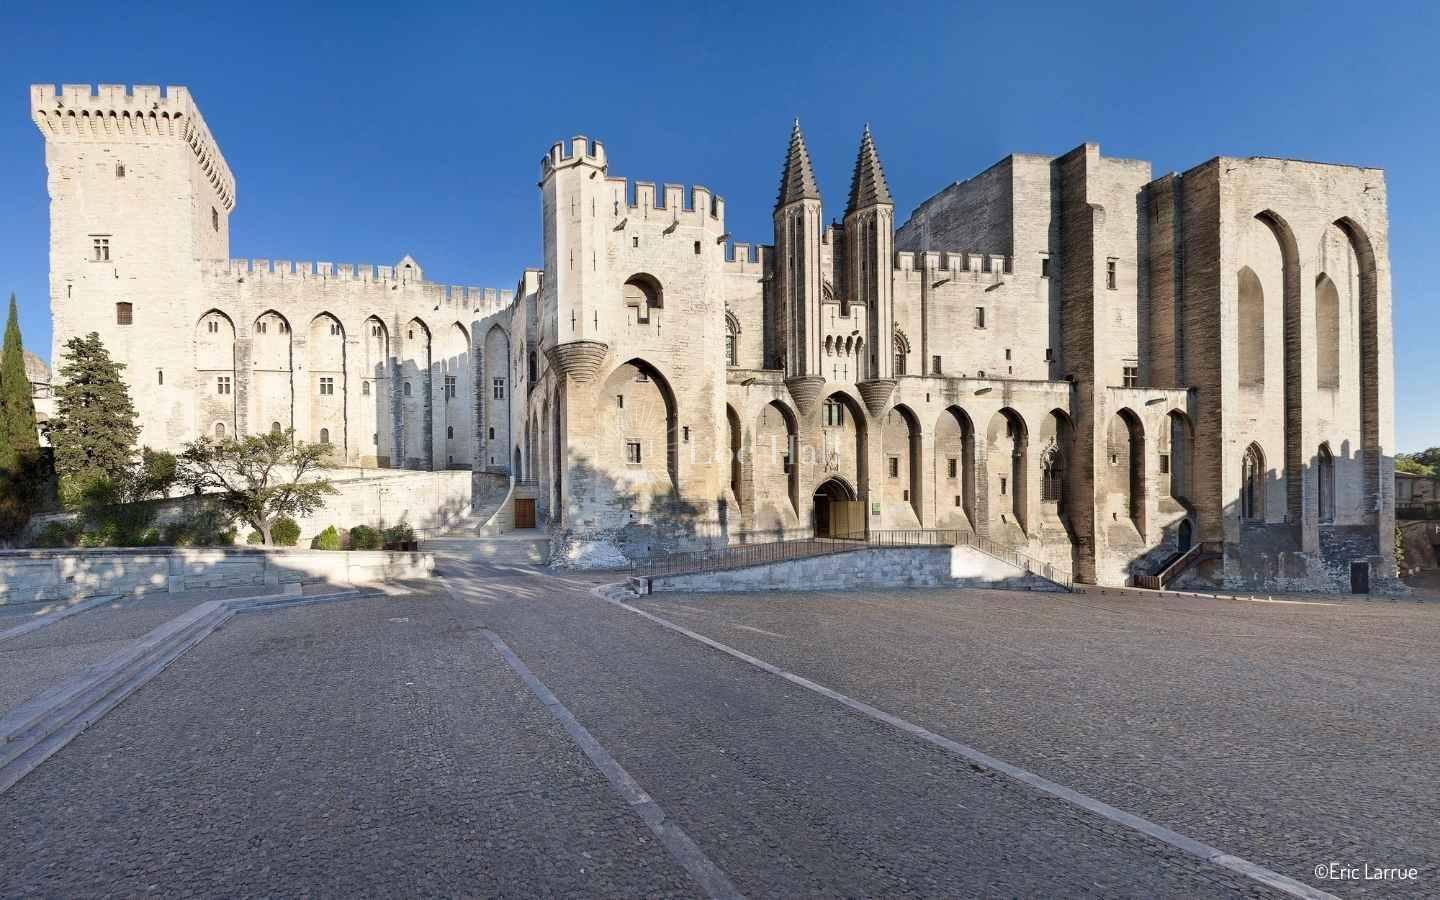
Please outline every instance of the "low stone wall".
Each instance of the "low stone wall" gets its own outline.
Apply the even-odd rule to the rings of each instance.
[[[162,548],[152,549],[45,550],[0,552],[0,605],[107,595],[320,582],[367,584],[399,579],[424,578],[433,574],[434,561],[431,553],[230,548]]]
[[[812,591],[928,587],[943,587],[1043,591],[1059,591],[1060,586],[966,546],[940,547],[868,548],[707,573],[654,577],[650,582],[651,592],[696,592]]]

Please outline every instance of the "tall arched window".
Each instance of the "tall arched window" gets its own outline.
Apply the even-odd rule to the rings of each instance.
[[[1052,440],[1042,453],[1040,460],[1042,471],[1042,502],[1060,503],[1063,496],[1065,458],[1057,444]]]
[[[280,422],[276,421],[272,422],[271,431],[274,434],[281,434],[283,430]]]
[[[1241,504],[1241,515],[1244,520],[1263,521],[1265,514],[1265,497],[1264,492],[1265,464],[1263,452],[1257,444],[1253,443],[1247,448],[1242,467]]]
[[[224,439],[226,436],[226,428],[225,424],[221,422],[216,422],[214,428],[214,435],[216,439]]]
[[[319,436],[319,442],[323,445],[330,445],[330,434],[328,428],[321,428]]]
[[[1324,389],[1337,389],[1340,383],[1340,297],[1335,283],[1324,273],[1317,276],[1314,314],[1316,338],[1316,372],[1317,386]]]
[[[1238,306],[1237,325],[1238,374],[1241,385],[1263,385],[1265,381],[1265,334],[1266,318],[1264,290],[1256,273],[1248,267],[1243,267],[1237,275]]]
[[[909,344],[904,334],[897,330],[894,336],[894,375],[901,376],[906,374],[906,366],[909,349]]]
[[[1321,444],[1317,456],[1318,494],[1318,520],[1322,523],[1333,523],[1335,516],[1335,485],[1334,460],[1328,444]]]

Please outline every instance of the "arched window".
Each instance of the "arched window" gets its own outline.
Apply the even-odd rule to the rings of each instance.
[[[648,323],[650,310],[663,308],[663,291],[658,281],[652,276],[639,272],[625,282],[623,293],[625,306],[636,309],[638,323]]]
[[[905,336],[897,330],[894,336],[894,374],[898,376],[906,374],[906,366],[909,349],[909,343]]]
[[[226,428],[225,424],[221,422],[216,422],[214,428],[214,438],[223,440],[226,436]]]
[[[528,381],[532,383],[536,381],[538,377],[537,360],[535,351],[531,350],[528,354]]]
[[[412,392],[411,383],[407,381],[403,386],[403,395],[407,397],[411,396]]]
[[[324,445],[330,445],[330,434],[328,428],[321,428],[319,436],[319,442]]]
[[[1334,458],[1327,444],[1321,444],[1317,456],[1318,492],[1318,520],[1322,523],[1333,523],[1335,516],[1335,485]]]
[[[1265,474],[1265,465],[1263,453],[1257,444],[1252,443],[1247,449],[1242,466],[1241,505],[1241,515],[1244,520],[1259,521],[1264,520],[1265,512],[1264,480]]]
[[[1040,461],[1042,470],[1042,502],[1060,503],[1063,496],[1064,473],[1065,459],[1057,444],[1053,440],[1042,452]]]
[[[281,434],[283,430],[280,422],[274,421],[271,426],[271,432],[274,434]]]
[[[454,439],[454,430],[453,426],[447,426],[447,439]]]
[[[371,392],[371,385],[369,381],[363,381],[362,384],[362,396],[370,396]]]
[[[1323,273],[1316,278],[1315,312],[1316,352],[1316,370],[1317,386],[1324,389],[1337,389],[1340,384],[1340,299],[1336,284]]]
[[[1248,267],[1243,267],[1237,275],[1238,307],[1238,374],[1241,385],[1263,385],[1265,380],[1265,301],[1263,287],[1256,273]]]

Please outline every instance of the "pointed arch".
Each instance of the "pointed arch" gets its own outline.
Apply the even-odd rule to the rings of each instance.
[[[1024,535],[1029,534],[1027,473],[1028,469],[1028,427],[1022,415],[1015,409],[1007,406],[1000,409],[993,415],[987,428],[986,456],[990,479],[987,491],[994,501],[986,503],[998,521],[990,522],[992,528],[1001,529],[1008,524],[1013,524]]]
[[[1250,266],[1244,266],[1237,272],[1237,293],[1238,301],[1236,343],[1239,382],[1242,387],[1262,387],[1265,380],[1265,329],[1266,323],[1264,289],[1259,278]]]
[[[338,317],[327,311],[322,311],[313,317],[308,325],[305,351],[308,376],[308,428],[313,440],[326,445],[337,444],[342,460],[348,448],[347,411],[347,357],[345,331]],[[339,436],[339,441],[332,441],[331,435]]]
[[[1316,454],[1318,522],[1328,524],[1335,522],[1336,499],[1335,468],[1334,456],[1327,441],[1321,443]]]
[[[1254,217],[1268,227],[1279,246],[1282,259],[1282,299],[1281,344],[1283,359],[1283,417],[1286,512],[1289,520],[1298,524],[1302,519],[1303,480],[1298,473],[1302,472],[1304,452],[1301,443],[1301,423],[1303,419],[1304,386],[1302,382],[1302,311],[1299,254],[1293,230],[1285,219],[1273,210],[1266,209]]]
[[[600,396],[610,407],[602,417],[601,458],[610,460],[614,471],[629,473],[631,482],[638,491],[647,477],[650,484],[662,482],[667,492],[679,491],[680,485],[680,432],[678,399],[668,379],[651,361],[636,356],[618,365],[607,379]],[[645,488],[654,496],[654,488]]]
[[[1169,492],[1172,497],[1189,503],[1192,491],[1193,452],[1195,439],[1193,423],[1188,414],[1180,409],[1172,409],[1167,415],[1169,431],[1169,452],[1168,456],[1169,476]],[[1162,468],[1162,478],[1165,473]]]
[[[1242,520],[1261,522],[1265,521],[1267,467],[1263,450],[1257,442],[1252,442],[1246,449],[1242,462],[1240,509]]]
[[[251,386],[249,406],[250,421],[261,422],[279,420],[287,429],[296,427],[296,396],[293,335],[290,322],[283,314],[273,308],[259,314],[251,325]]]
[[[977,530],[980,518],[977,508],[977,476],[975,428],[969,415],[959,405],[951,405],[940,413],[935,426],[936,490],[937,527],[966,527]]]
[[[1334,390],[1340,388],[1340,328],[1341,316],[1339,292],[1334,282],[1327,274],[1322,272],[1316,278],[1314,321],[1316,356],[1316,380],[1318,388]]]
[[[919,419],[910,407],[902,403],[894,405],[885,414],[882,424],[882,449],[885,469],[882,473],[884,507],[890,520],[886,527],[918,527],[922,520],[922,482],[919,476],[921,468],[922,434]],[[892,508],[900,511],[894,514],[888,513]]]
[[[1366,230],[1353,218],[1346,216],[1333,221],[1349,239],[1359,265],[1359,378],[1362,468],[1365,499],[1363,509],[1368,516],[1376,516],[1382,507],[1380,422],[1379,381],[1382,376],[1380,357],[1379,288],[1379,270],[1372,242]],[[1388,537],[1382,536],[1380,542],[1382,552]]]

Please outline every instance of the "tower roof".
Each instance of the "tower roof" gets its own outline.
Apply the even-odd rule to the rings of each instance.
[[[850,190],[847,212],[861,208],[881,204],[893,204],[893,200],[867,123],[865,127],[856,162]]]
[[[776,204],[777,209],[795,201],[803,199],[820,200],[820,195],[807,148],[797,118],[792,131]]]

